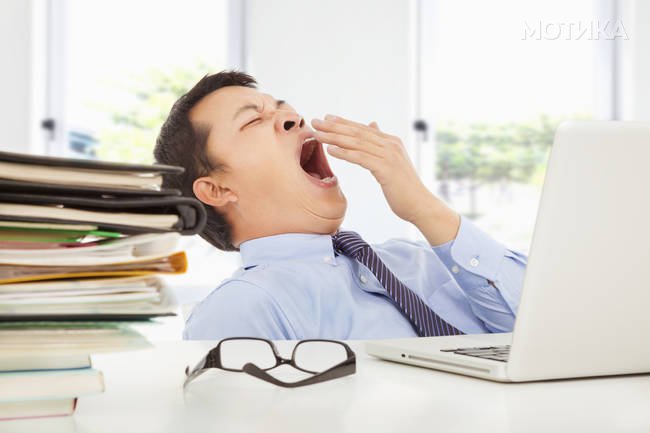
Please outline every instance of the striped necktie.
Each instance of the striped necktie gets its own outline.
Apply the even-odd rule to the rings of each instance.
[[[445,321],[423,302],[421,298],[400,281],[381,260],[371,247],[356,232],[348,231],[340,231],[332,237],[335,251],[358,261],[369,269],[375,276],[404,316],[408,319],[419,336],[434,336],[459,335],[463,333]]]

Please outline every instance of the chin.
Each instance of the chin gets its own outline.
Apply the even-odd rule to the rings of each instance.
[[[334,221],[333,219],[331,222],[327,227],[324,227],[324,233],[327,234],[334,234],[338,231],[340,227],[343,222],[343,217],[339,218],[341,219]]]
[[[336,193],[323,198],[312,204],[311,208],[313,216],[317,216],[325,220],[336,220],[341,221],[345,216],[347,208],[347,200],[339,188],[336,188]]]
[[[310,229],[306,231],[321,234],[330,234],[335,232],[340,226],[344,219],[347,207],[347,202],[344,196],[341,194],[337,201],[325,201],[317,204],[320,206],[314,206],[304,207],[309,220],[308,224]]]

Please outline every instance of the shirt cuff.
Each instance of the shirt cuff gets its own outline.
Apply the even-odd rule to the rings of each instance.
[[[469,290],[484,287],[488,284],[487,280],[496,281],[502,263],[506,255],[507,249],[504,245],[494,239],[480,229],[468,219],[462,216],[459,229],[455,239],[439,246],[432,247],[434,251],[464,290]]]

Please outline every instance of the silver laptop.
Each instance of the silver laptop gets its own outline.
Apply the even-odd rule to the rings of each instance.
[[[540,203],[520,304],[513,333],[471,335],[371,341],[367,343],[366,352],[379,358],[503,382],[515,382],[650,372],[650,122],[575,121],[563,123],[556,132]]]

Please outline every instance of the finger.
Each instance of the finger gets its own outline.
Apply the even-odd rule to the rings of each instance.
[[[380,163],[380,159],[372,155],[365,152],[340,148],[335,145],[329,145],[327,148],[327,152],[332,156],[361,166],[374,173]]]
[[[312,119],[311,125],[317,130],[325,132],[330,132],[337,133],[348,136],[353,137],[369,139],[370,140],[375,138],[376,136],[369,131],[363,130],[363,131],[358,128],[354,128],[350,126],[341,123],[324,120],[316,119]]]
[[[330,132],[336,133],[349,136],[359,140],[365,140],[367,145],[372,145],[380,147],[384,145],[383,138],[377,136],[374,131],[365,126],[363,130],[352,126],[330,121],[317,119],[312,119],[312,125],[317,131]]]
[[[318,131],[314,131],[314,135],[317,140],[322,143],[334,145],[344,149],[349,150],[365,152],[376,157],[380,157],[381,148],[375,145],[370,144],[364,140],[361,140],[355,137],[351,137],[346,135],[334,133]]]
[[[380,137],[384,138],[388,138],[388,134],[383,133],[377,129],[372,128],[367,125],[362,124],[342,117],[329,114],[325,116],[325,120],[332,122],[341,124],[349,126],[361,130],[370,131],[374,134]]]

